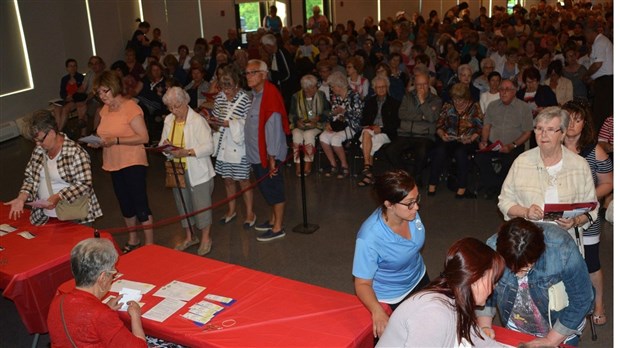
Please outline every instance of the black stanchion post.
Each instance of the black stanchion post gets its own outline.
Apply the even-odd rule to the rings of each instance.
[[[314,232],[319,229],[319,225],[313,224],[309,224],[307,220],[306,192],[305,187],[305,172],[304,168],[305,142],[304,140],[298,150],[299,154],[301,174],[300,178],[301,188],[302,209],[303,219],[303,223],[298,225],[294,227],[292,231],[297,233],[310,234]]]
[[[180,181],[178,177],[174,160],[170,160],[170,161],[172,165],[172,169],[176,184],[176,188],[180,197],[182,205],[184,212],[185,218],[187,222],[192,238],[193,237],[195,236],[193,228],[191,223],[190,218],[188,215],[189,213],[187,209],[181,189],[180,185]]]

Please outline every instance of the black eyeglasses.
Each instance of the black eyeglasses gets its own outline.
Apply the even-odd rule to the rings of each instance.
[[[410,210],[412,210],[416,204],[419,205],[421,200],[421,196],[419,194],[418,197],[408,203],[398,202],[396,204],[402,205],[407,207]]]
[[[33,138],[33,141],[36,143],[43,143],[47,137],[50,131],[51,130],[48,130],[41,139]]]

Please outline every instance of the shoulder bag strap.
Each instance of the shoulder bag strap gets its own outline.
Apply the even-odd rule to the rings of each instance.
[[[224,121],[229,121],[232,117],[234,111],[239,104],[239,103],[242,98],[243,97],[239,96],[234,103],[233,106],[229,109]],[[217,148],[214,153],[213,157],[217,158],[223,139],[223,136],[226,129],[223,127],[219,127],[219,131],[220,135],[218,141]]]
[[[72,346],[72,347],[77,348],[77,346],[70,335],[67,328],[64,316],[63,304],[65,296],[65,294],[61,295],[60,306],[61,319],[65,333],[70,342]]]

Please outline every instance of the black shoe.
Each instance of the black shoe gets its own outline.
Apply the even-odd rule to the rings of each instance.
[[[436,195],[437,191],[436,190],[434,191],[427,191],[427,196],[431,197]]]

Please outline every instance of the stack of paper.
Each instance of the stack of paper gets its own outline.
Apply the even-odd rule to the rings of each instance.
[[[213,318],[216,314],[225,308],[221,306],[204,300],[195,304],[190,307],[188,312],[182,315],[184,317],[188,319],[198,323],[205,324]]]

